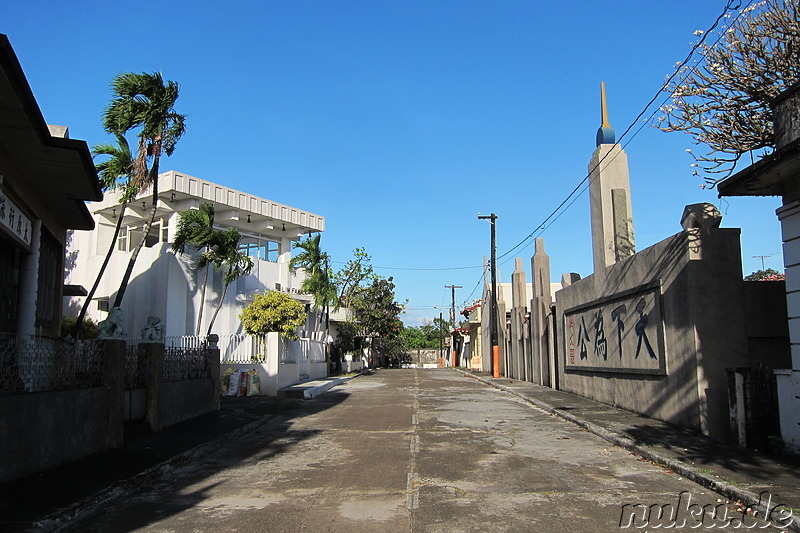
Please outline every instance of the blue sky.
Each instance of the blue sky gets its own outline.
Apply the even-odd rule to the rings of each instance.
[[[177,110],[188,115],[187,133],[161,168],[180,171],[325,216],[327,228],[321,242],[339,268],[357,247],[365,247],[382,275],[394,277],[398,299],[410,301],[405,319],[410,325],[439,314],[435,306],[450,306],[449,285],[459,285],[457,304],[477,299],[483,257],[489,253],[489,224],[476,216],[496,212],[498,254],[503,254],[531,234],[585,176],[599,122],[599,82],[606,82],[610,121],[620,137],[696,40],[693,31],[708,28],[722,11],[724,0],[642,0],[549,2],[521,1],[243,1],[239,2],[179,1],[141,6],[123,2],[0,0],[0,32],[8,34],[47,122],[69,126],[71,136],[94,144],[111,140],[101,129],[100,116],[110,97],[109,80],[122,71],[157,71],[182,85]],[[679,219],[685,204],[709,201],[721,208],[724,227],[741,227],[744,274],[762,268],[757,255],[770,255],[764,266],[782,270],[780,229],[775,214],[779,198],[719,198],[691,175],[690,136],[645,127],[627,140],[637,249],[643,249],[680,230]],[[589,276],[592,270],[588,198],[585,192],[541,236],[551,260],[553,281],[567,271]],[[500,261],[502,281],[509,281],[517,255],[529,273],[533,241]]]

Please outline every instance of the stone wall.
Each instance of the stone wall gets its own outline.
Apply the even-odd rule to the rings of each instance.
[[[727,392],[727,368],[749,365],[738,229],[690,228],[563,289],[556,296],[557,338],[559,388],[682,426],[694,428],[719,439],[731,439]]]
[[[0,446],[0,482],[4,482],[75,460],[94,452],[110,448],[108,425],[110,401],[110,391],[102,386],[97,388],[12,395],[5,395],[0,402],[0,432],[3,436]]]

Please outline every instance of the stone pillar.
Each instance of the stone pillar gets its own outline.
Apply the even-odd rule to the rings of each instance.
[[[206,355],[209,359],[211,380],[214,388],[214,396],[213,411],[220,411],[220,399],[221,381],[220,362],[221,364],[220,350],[218,346],[219,336],[216,334],[212,334],[207,337]]]
[[[283,291],[288,290],[290,277],[288,264],[291,260],[292,241],[287,237],[282,237],[280,242],[278,262],[280,268],[279,275],[279,282],[281,285]],[[276,287],[268,287],[273,290]]]
[[[502,278],[499,267],[496,274],[497,278],[497,315],[497,340],[499,348],[499,358],[500,376],[508,377],[507,370],[508,372],[508,337],[506,314],[507,306],[505,300],[503,283],[499,282]]]
[[[786,292],[790,341],[792,361],[792,369],[775,370],[777,386],[782,439],[787,447],[796,453],[800,452],[800,199],[785,204],[776,211],[781,224],[783,245],[784,265],[786,277]]]
[[[165,357],[164,344],[159,342],[154,342],[150,343],[140,343],[138,346],[138,354],[140,358],[145,358],[148,362],[147,403],[147,410],[146,419],[150,426],[151,432],[159,432],[163,429],[164,411]]]
[[[599,272],[618,261],[635,253],[635,247],[627,156],[618,144],[601,144],[596,149],[589,164],[590,178],[590,201],[594,272]]]
[[[31,245],[31,253],[22,257],[20,268],[19,283],[17,294],[18,301],[17,308],[17,317],[16,334],[33,336],[37,333],[35,329],[38,286],[38,277],[40,257],[42,219],[35,219],[32,224]]]
[[[527,311],[527,284],[526,275],[522,267],[522,258],[515,258],[515,269],[512,275],[512,301],[510,347],[509,359],[510,365],[509,376],[518,379],[525,379],[525,338],[524,334],[525,326],[525,315]]]
[[[549,257],[544,250],[544,240],[540,238],[535,238],[535,252],[531,261],[533,276],[533,299],[531,305],[531,341],[533,357],[533,367],[534,373],[533,382],[545,386],[551,386],[552,368],[554,364],[549,348],[548,335],[549,331],[548,324],[548,317],[552,303],[552,297],[550,289],[550,266]]]
[[[591,221],[594,267],[595,274],[624,258],[634,254],[635,250],[627,156],[615,139],[615,130],[609,125],[604,82],[601,82],[601,124],[596,137],[596,149],[589,164]]]
[[[124,441],[125,389],[126,365],[126,344],[124,340],[111,339],[98,342],[104,342],[103,379],[103,384],[109,391],[108,420],[108,448],[116,448],[122,446]]]

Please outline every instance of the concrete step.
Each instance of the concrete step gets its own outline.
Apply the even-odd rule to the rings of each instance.
[[[278,390],[277,395],[279,397],[307,399],[311,399],[324,393],[333,387],[349,380],[355,376],[347,376],[345,377],[329,377],[300,383],[287,387]]]

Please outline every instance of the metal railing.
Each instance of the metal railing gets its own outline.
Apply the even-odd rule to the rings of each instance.
[[[266,362],[268,353],[266,339],[245,334],[236,334],[232,335],[223,335],[219,336],[218,344],[220,351],[221,362],[229,364],[256,364]]]
[[[105,346],[104,341],[90,340],[55,339],[41,337],[14,335],[0,335],[0,393],[11,393],[38,392],[96,387],[103,385],[103,365]]]
[[[138,345],[134,344],[130,344],[126,346],[126,364],[125,383],[126,389],[131,390],[137,388],[143,388],[147,386],[148,376],[148,359],[139,353]]]
[[[165,382],[171,382],[207,379],[211,378],[211,367],[210,352],[204,348],[186,348],[165,346],[165,357],[164,362]]]

